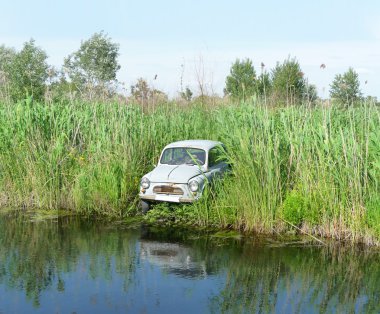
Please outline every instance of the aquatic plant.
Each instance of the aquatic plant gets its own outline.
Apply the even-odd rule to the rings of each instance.
[[[43,104],[27,100],[13,104],[0,103],[0,203],[6,206],[51,209],[58,208],[69,209],[85,214],[99,214],[111,216],[129,216],[137,213],[137,195],[141,175],[152,169],[162,148],[168,143],[177,140],[201,138],[223,141],[228,149],[228,158],[232,165],[232,175],[214,189],[203,201],[178,211],[178,222],[190,216],[194,224],[269,233],[293,229],[294,222],[303,232],[344,240],[374,243],[379,242],[380,146],[380,108],[365,102],[359,106],[344,109],[334,106],[268,108],[255,101],[247,103],[209,107],[200,105],[184,107],[171,102],[155,108],[142,108],[136,105],[71,102]]]

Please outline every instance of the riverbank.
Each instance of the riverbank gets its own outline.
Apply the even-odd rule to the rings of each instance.
[[[0,104],[0,192],[2,205],[17,208],[53,209],[60,208],[87,215],[101,215],[105,217],[131,217],[137,214],[139,181],[142,175],[152,169],[163,147],[171,141],[193,138],[202,138],[222,141],[227,146],[233,174],[198,203],[188,206],[177,206],[174,212],[161,204],[147,216],[169,216],[158,219],[178,220],[191,225],[266,234],[294,232],[305,233],[324,238],[378,245],[380,236],[380,108],[365,104],[353,108],[321,107],[310,108],[301,106],[282,108],[266,108],[255,102],[246,104],[208,107],[195,105],[184,108],[172,103],[147,111],[138,106],[114,104],[59,103],[47,105],[30,102],[22,102],[12,105]]]
[[[140,230],[148,229],[159,234],[184,234],[189,239],[207,238],[216,240],[237,241],[251,241],[255,246],[276,248],[287,247],[310,248],[310,247],[342,250],[344,249],[363,250],[377,254],[380,253],[380,245],[368,245],[364,243],[356,243],[328,238],[319,238],[310,234],[303,233],[296,229],[292,230],[288,230],[281,233],[272,233],[268,234],[262,233],[245,232],[241,230],[229,229],[222,229],[215,225],[201,226],[197,225],[195,220],[188,219],[189,215],[184,216],[182,211],[177,211],[169,206],[159,207],[161,208],[155,208],[144,215],[140,214],[122,218],[94,215],[91,216],[79,214],[70,210],[43,210],[4,208],[0,208],[0,219],[13,219],[36,224],[57,223],[65,222],[67,224],[71,221],[75,222],[84,221],[89,224],[97,225],[101,224],[105,229],[112,230],[117,229]]]

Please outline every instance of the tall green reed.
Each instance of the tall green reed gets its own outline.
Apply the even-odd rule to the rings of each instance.
[[[256,102],[224,106],[207,107],[194,105],[186,108],[170,103],[145,113],[138,105],[131,105],[73,102],[46,105],[24,100],[16,104],[0,104],[0,199],[6,199],[9,206],[48,208],[66,208],[89,214],[98,213],[113,216],[131,215],[136,213],[140,177],[154,166],[161,150],[168,143],[176,140],[204,138],[223,141],[228,149],[228,157],[232,165],[232,175],[225,180],[204,201],[189,207],[196,212],[198,225],[216,225],[249,231],[272,232],[288,229],[294,224],[303,231],[335,238],[353,240],[380,239],[380,209],[380,132],[378,128],[380,121],[380,109],[368,104],[346,109],[333,106],[311,108],[303,106],[269,109]]]

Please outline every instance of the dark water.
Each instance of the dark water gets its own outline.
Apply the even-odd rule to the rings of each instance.
[[[107,223],[75,218],[69,218],[40,221],[31,221],[30,217],[13,214],[0,215],[0,313],[230,313],[380,313],[380,251],[337,247],[323,248],[315,246],[280,245],[272,240],[238,239],[228,239],[178,231]]]

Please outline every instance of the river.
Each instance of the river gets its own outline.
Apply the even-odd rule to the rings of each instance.
[[[298,239],[292,241],[261,237],[227,237],[221,234],[180,230],[176,228],[149,227],[137,223],[111,222],[73,217],[46,219],[37,219],[30,215],[8,212],[0,215],[0,313],[210,313],[380,313],[380,255],[378,249],[332,245],[324,246]]]

